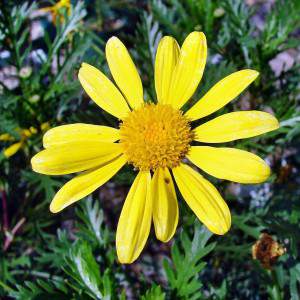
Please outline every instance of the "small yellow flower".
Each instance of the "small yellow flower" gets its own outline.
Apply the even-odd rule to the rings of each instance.
[[[7,158],[11,157],[12,156],[17,152],[19,151],[19,150],[22,146],[22,141],[18,142],[17,142],[8,147],[3,150],[3,155]],[[15,138],[9,134],[7,133],[5,133],[0,135],[0,141],[5,142],[15,141]]]
[[[33,135],[34,135],[39,131],[34,127],[32,126],[28,129],[23,129],[17,128],[16,131],[20,136],[20,139],[16,142],[3,150],[3,154],[7,159],[15,154],[22,148],[26,145],[26,141]],[[0,135],[0,141],[6,142],[9,141],[16,141],[15,137],[14,137],[7,133],[5,133]],[[40,126],[42,132],[44,132],[50,128],[50,125],[47,121]]]
[[[60,21],[62,24],[64,20],[64,16],[62,13],[62,9],[67,9],[67,14],[70,15],[71,13],[71,1],[69,0],[60,0],[54,5],[42,8],[41,11],[46,12],[50,12],[52,17],[52,21],[55,25],[57,17],[61,18],[60,19]]]
[[[64,125],[51,129],[44,135],[43,144],[46,149],[32,157],[32,167],[34,171],[51,175],[59,175],[85,171],[65,184],[58,192],[50,205],[51,212],[56,213],[91,193],[110,179],[127,163],[132,164],[138,172],[126,199],[119,220],[116,237],[116,247],[120,263],[130,263],[138,258],[147,240],[153,218],[156,237],[165,243],[170,240],[174,234],[178,223],[178,206],[173,177],[186,202],[202,222],[214,233],[222,235],[229,230],[231,223],[230,210],[214,186],[183,161],[184,157],[207,173],[218,178],[244,183],[259,183],[264,181],[270,176],[270,168],[262,159],[251,153],[233,148],[204,146],[196,143],[221,143],[256,136],[278,128],[278,121],[270,114],[259,111],[245,111],[228,113],[213,119],[199,126],[195,126],[192,122],[215,112],[235,98],[258,76],[258,72],[249,69],[236,72],[223,79],[214,86],[190,109],[185,112],[181,109],[193,95],[202,77],[207,57],[207,48],[205,35],[200,32],[192,32],[185,40],[181,48],[172,37],[166,36],[159,43],[155,64],[155,85],[157,96],[157,103],[147,104],[143,102],[143,88],[139,74],[124,44],[114,36],[106,43],[106,56],[111,73],[119,89],[99,70],[84,62],[79,72],[79,79],[86,92],[100,107],[120,120],[120,128],[83,124]]]

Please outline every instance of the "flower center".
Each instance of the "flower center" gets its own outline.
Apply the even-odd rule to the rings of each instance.
[[[188,151],[193,137],[193,133],[190,127],[188,119],[183,115],[181,111],[173,108],[169,105],[159,104],[145,104],[144,106],[131,112],[120,124],[120,141],[123,151],[129,162],[136,168],[140,170],[154,170],[160,167],[164,167],[173,168],[179,165],[180,161],[184,158]]]

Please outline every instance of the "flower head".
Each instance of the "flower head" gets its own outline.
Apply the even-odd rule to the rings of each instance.
[[[186,37],[181,49],[174,38],[167,36],[160,41],[157,51],[155,63],[155,87],[158,100],[154,103],[144,103],[142,83],[137,70],[124,44],[114,36],[106,43],[106,56],[111,73],[118,88],[99,70],[84,62],[79,72],[79,79],[86,92],[97,105],[120,120],[119,129],[103,126],[84,124],[63,125],[49,130],[45,135],[43,141],[45,149],[32,158],[32,167],[37,172],[52,175],[66,174],[85,171],[64,185],[55,196],[50,206],[51,212],[58,212],[91,193],[111,178],[127,163],[131,164],[138,172],[125,201],[117,227],[116,244],[118,257],[121,263],[131,263],[139,256],[149,235],[152,219],[157,238],[164,242],[170,241],[175,232],[178,221],[178,206],[174,183],[174,179],[184,199],[200,220],[215,234],[224,234],[229,230],[231,223],[230,212],[227,205],[215,187],[193,168],[183,161],[187,159],[205,172],[218,178],[244,183],[259,183],[265,181],[270,173],[270,168],[260,157],[246,151],[227,147],[205,146],[199,143],[221,143],[256,136],[278,128],[278,121],[269,113],[257,111],[245,111],[228,113],[213,119],[199,126],[192,125],[194,121],[214,113],[235,98],[258,76],[258,72],[248,69],[236,72],[224,78],[209,90],[196,104],[185,112],[182,108],[193,95],[201,79],[206,62],[207,48],[205,35],[200,32],[193,32]]]
[[[154,171],[159,168],[173,168],[180,165],[181,160],[187,155],[193,136],[193,132],[190,127],[188,120],[181,111],[173,108],[169,105],[165,104],[146,104],[129,114],[122,122],[120,126],[120,143],[124,154],[129,162],[137,169],[146,171],[150,170]]]
[[[260,262],[265,269],[272,269],[272,266],[275,264],[279,257],[285,254],[286,250],[284,247],[275,240],[274,240],[272,236],[266,233],[262,233],[259,238],[256,242],[252,247],[252,257]]]

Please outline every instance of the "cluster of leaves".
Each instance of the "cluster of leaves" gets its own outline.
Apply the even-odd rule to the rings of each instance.
[[[299,197],[299,146],[300,123],[299,100],[299,63],[275,72],[271,62],[285,51],[295,51],[299,37],[299,0],[277,1],[270,10],[263,5],[248,6],[243,0],[186,0],[112,1],[96,0],[92,1],[75,1],[70,12],[61,8],[61,17],[54,22],[40,11],[37,3],[16,5],[14,1],[7,1],[7,5],[1,5],[0,22],[0,134],[7,133],[17,141],[21,139],[20,129],[36,128],[38,132],[28,138],[20,151],[10,158],[0,155],[1,236],[0,268],[0,296],[16,299],[142,299],[146,300],[181,299],[300,299],[299,231],[300,212]],[[117,262],[114,244],[114,233],[120,209],[117,198],[126,194],[127,186],[132,181],[132,173],[126,169],[116,176],[107,193],[96,193],[82,202],[75,212],[72,208],[58,216],[50,216],[47,205],[62,182],[58,179],[33,173],[30,168],[30,158],[41,148],[42,126],[45,122],[53,126],[64,123],[81,122],[111,125],[117,125],[115,120],[95,107],[82,92],[75,77],[81,62],[85,61],[101,68],[105,73],[109,74],[103,51],[105,40],[115,33],[128,45],[142,76],[147,102],[155,99],[153,72],[156,48],[162,35],[172,35],[181,43],[187,34],[194,30],[204,30],[208,40],[209,56],[204,77],[197,92],[187,105],[191,105],[219,80],[237,69],[250,68],[260,71],[259,78],[238,101],[234,101],[216,114],[245,108],[272,111],[282,123],[280,129],[263,137],[235,142],[234,146],[255,151],[271,163],[274,173],[269,182],[261,186],[249,186],[229,185],[225,182],[216,182],[232,209],[233,223],[230,233],[223,237],[214,237],[198,223],[184,203],[180,203],[181,223],[172,245],[165,246],[151,239],[140,261],[130,266],[122,266]],[[286,254],[280,258],[272,270],[266,270],[251,258],[251,246],[264,230],[272,234],[286,247]],[[39,24],[43,33],[35,38],[32,29]],[[1,151],[10,145],[12,141],[0,141]]]
[[[10,296],[16,299],[117,299],[126,299],[125,281],[134,282],[133,271],[128,269],[128,274],[123,273],[120,265],[116,263],[115,251],[113,246],[114,236],[104,224],[103,210],[100,209],[99,204],[90,198],[85,201],[77,211],[76,215],[78,221],[74,225],[74,235],[72,236],[65,230],[58,230],[56,235],[51,235],[42,230],[39,239],[43,240],[44,244],[35,249],[36,253],[33,261],[23,258],[13,258],[8,265],[4,260],[3,269],[5,276],[0,282],[1,287]],[[153,283],[138,287],[143,300],[160,299],[166,299],[166,294],[186,298],[193,296],[192,299],[203,299],[200,292],[201,284],[198,274],[206,265],[200,260],[214,249],[215,243],[207,244],[211,234],[198,223],[194,226],[194,235],[192,239],[185,233],[181,234],[177,242],[184,247],[184,255],[179,252],[178,246],[172,246],[172,260],[164,260],[164,268],[167,275],[167,281],[164,292],[160,286]],[[21,285],[20,278],[28,278]],[[143,289],[150,284],[150,288],[143,293]],[[31,269],[31,264],[35,264],[35,270]],[[36,280],[27,280],[30,278],[36,278]],[[42,269],[47,265],[47,270]]]

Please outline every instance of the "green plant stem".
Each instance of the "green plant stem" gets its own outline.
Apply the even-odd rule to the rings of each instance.
[[[271,272],[272,282],[273,280],[273,285],[275,289],[275,296],[274,294],[275,298],[273,299],[279,300],[283,300],[282,295],[281,297],[281,292],[279,284],[277,278],[275,271],[273,269],[269,272]]]

